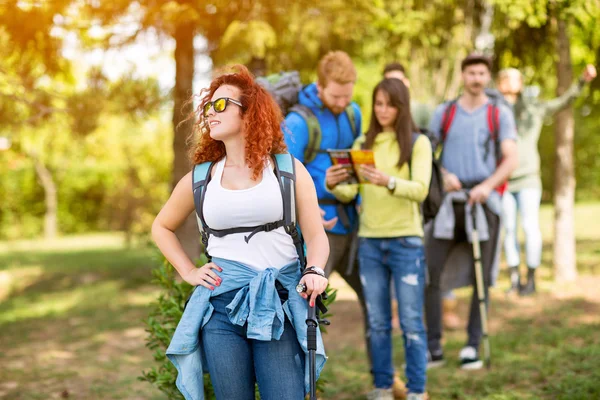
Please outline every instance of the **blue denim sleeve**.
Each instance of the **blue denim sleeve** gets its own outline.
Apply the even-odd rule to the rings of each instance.
[[[308,142],[308,126],[306,122],[299,114],[292,112],[286,116],[282,129],[283,129],[286,144],[290,153],[301,162],[304,163],[304,155]]]

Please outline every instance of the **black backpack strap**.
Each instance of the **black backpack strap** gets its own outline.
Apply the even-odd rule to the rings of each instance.
[[[410,155],[408,161],[409,175],[409,179],[412,180],[412,155],[414,147],[415,144],[421,134],[422,133],[414,132],[412,133],[411,142]]]
[[[205,254],[210,262],[211,258],[207,251],[208,241],[208,227],[204,218],[203,211],[203,206],[206,190],[211,178],[211,172],[216,162],[205,162],[194,166],[192,173],[193,193],[194,202],[196,211],[196,216],[201,238],[205,253]]]
[[[275,159],[274,170],[279,182],[282,195],[284,208],[284,226],[287,233],[291,236],[299,258],[301,270],[306,269],[307,263],[303,238],[297,224],[296,203],[295,187],[296,179],[295,158],[289,153],[284,153],[280,154],[276,154],[272,157]],[[328,310],[322,299],[327,297],[325,292],[316,298],[316,306],[322,314],[326,314]]]
[[[247,243],[256,233],[263,232],[269,232],[285,225],[285,220],[281,220],[257,226],[231,228],[220,230],[210,228],[205,221],[203,213],[203,205],[207,188],[211,178],[211,172],[215,162],[209,162],[195,165],[192,175],[193,185],[193,192],[198,224],[205,253],[209,261],[211,258],[207,250],[209,236],[212,235],[219,238],[230,234],[243,233],[251,233],[243,238]]]
[[[354,139],[358,138],[359,135],[360,137],[360,128],[357,123],[356,117],[356,113],[352,104],[351,102],[347,107],[346,106],[345,112],[347,116],[351,127],[352,133]]]
[[[249,227],[241,227],[231,228],[220,230],[212,229],[207,227],[206,230],[208,234],[220,238],[231,234],[242,233],[251,233],[243,238],[247,244],[251,238],[257,233],[262,232],[269,232],[285,225],[283,220],[274,222],[268,223],[261,225]]]
[[[320,152],[320,148],[322,137],[319,121],[313,111],[307,106],[300,104],[296,104],[290,108],[289,112],[294,112],[301,116],[307,124],[308,134],[308,141],[304,153],[304,164],[307,164],[313,161],[316,156]]]
[[[283,216],[284,226],[287,233],[291,236],[299,258],[300,264],[303,270],[306,266],[306,259],[303,239],[297,223],[295,186],[296,180],[295,159],[290,153],[274,154],[275,161],[274,166],[275,175],[277,176],[282,195],[284,209]]]

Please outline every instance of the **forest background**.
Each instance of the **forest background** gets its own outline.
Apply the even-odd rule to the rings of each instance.
[[[364,128],[370,117],[371,93],[386,63],[397,60],[407,67],[413,102],[433,106],[460,93],[460,61],[476,47],[493,51],[493,73],[510,66],[522,70],[529,94],[550,100],[573,84],[587,63],[598,64],[600,57],[600,1],[596,0],[328,0],[216,0],[198,1],[136,0],[0,0],[0,294],[2,323],[49,318],[59,312],[47,303],[47,295],[60,297],[59,304],[88,283],[93,286],[99,278],[85,269],[91,255],[96,256],[101,279],[122,275],[129,283],[149,283],[150,225],[175,184],[190,168],[185,154],[190,123],[179,124],[192,109],[183,103],[209,82],[215,70],[233,63],[244,63],[258,75],[298,69],[305,83],[315,80],[317,60],[331,49],[348,51],[360,72],[354,97],[364,113]],[[598,231],[589,231],[600,215],[596,203],[600,193],[600,79],[595,79],[571,107],[546,121],[539,144],[542,162],[545,248],[544,263],[551,279],[574,282],[581,271],[595,273],[598,262]],[[200,250],[195,220],[190,219],[179,233],[189,254],[197,256]],[[145,304],[135,315],[140,318],[148,314],[147,303],[158,295],[154,291]],[[124,249],[112,255],[116,237],[123,238]],[[58,252],[38,253],[64,239]],[[15,339],[32,327],[15,325]],[[83,246],[97,246],[88,253],[69,253]],[[576,231],[576,207],[581,211]],[[27,261],[30,256],[44,261]]]

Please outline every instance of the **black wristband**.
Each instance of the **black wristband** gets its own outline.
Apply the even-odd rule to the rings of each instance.
[[[305,276],[307,275],[314,274],[322,277],[326,277],[325,276],[317,272],[310,270],[308,270],[303,272],[302,276]]]
[[[309,266],[311,267],[306,267],[303,272],[303,274],[308,273],[309,271],[325,277],[325,273],[324,270],[319,267],[313,266]]]

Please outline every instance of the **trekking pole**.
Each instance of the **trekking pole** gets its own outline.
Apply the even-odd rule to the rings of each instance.
[[[327,295],[324,291],[322,294],[318,295],[313,306],[309,304],[306,322],[307,326],[307,347],[309,358],[310,400],[317,400],[316,393],[316,383],[317,379],[316,368],[317,332],[317,328],[321,322],[325,325],[330,325],[330,321],[326,319],[320,319],[318,313],[320,310],[323,314],[327,314],[327,308],[322,301],[327,299]],[[296,289],[297,293],[302,293],[306,292],[306,286],[303,284],[297,284]]]
[[[488,323],[484,285],[483,270],[481,258],[481,251],[479,237],[479,233],[477,229],[477,223],[476,208],[474,204],[471,209],[472,223],[473,223],[472,236],[473,251],[477,290],[481,320],[481,324],[484,348],[484,356],[487,369],[491,367],[490,347],[488,331]]]
[[[309,367],[310,389],[310,400],[317,400],[316,393],[316,360],[317,338],[317,332],[318,322],[316,305],[311,306],[309,305],[306,322],[307,326],[307,347],[309,355]]]

